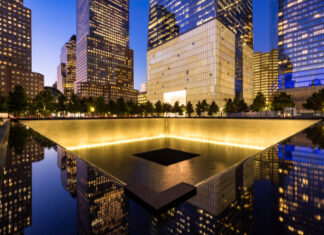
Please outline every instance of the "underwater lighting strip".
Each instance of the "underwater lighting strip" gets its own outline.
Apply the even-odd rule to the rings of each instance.
[[[137,142],[151,140],[163,138],[165,138],[165,136],[157,136],[153,137],[149,137],[133,139],[117,141],[102,143],[98,144],[82,145],[73,147],[69,147],[66,149],[71,150],[75,150],[88,148],[103,147],[113,145],[115,145],[129,143]]]
[[[260,150],[264,150],[265,148],[266,147],[254,146],[241,144],[237,144],[228,142],[217,141],[211,140],[207,140],[196,138],[186,137],[172,136],[168,136],[168,138],[172,138],[180,140],[183,140],[192,141],[206,143],[220,145],[230,146],[235,147],[246,148]]]
[[[258,150],[264,150],[265,148],[266,147],[255,146],[240,144],[225,142],[210,140],[206,140],[197,138],[185,137],[174,136],[170,135],[171,136],[166,136],[162,135],[164,136],[147,137],[127,140],[117,141],[102,143],[97,144],[83,145],[72,147],[68,147],[67,149],[73,151],[71,150],[76,150],[89,148],[102,147],[114,145],[129,143],[144,141],[159,139],[164,138],[171,138],[180,140],[184,140],[211,144],[222,145],[235,147],[246,148]]]

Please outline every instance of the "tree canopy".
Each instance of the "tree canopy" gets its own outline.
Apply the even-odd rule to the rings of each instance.
[[[265,109],[266,105],[266,97],[260,92],[259,92],[256,97],[255,97],[251,106],[251,110],[255,112],[261,112]]]
[[[291,96],[284,92],[279,93],[281,94],[275,96],[273,100],[271,105],[272,109],[272,110],[277,111],[284,111],[284,109],[289,108],[293,108],[295,105],[293,101]]]
[[[22,86],[15,86],[13,91],[9,92],[8,99],[8,109],[9,113],[13,113],[16,117],[19,117],[21,113],[26,111],[28,106],[28,98]]]

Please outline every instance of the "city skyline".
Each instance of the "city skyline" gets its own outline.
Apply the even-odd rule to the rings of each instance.
[[[36,0],[25,0],[24,5],[32,10],[32,17],[33,69],[40,72],[45,75],[45,86],[52,86],[56,79],[56,71],[59,60],[60,50],[63,44],[69,39],[71,35],[76,33],[76,1],[74,0],[47,2]],[[139,89],[141,83],[146,82],[146,66],[147,34],[149,0],[142,0],[138,1],[130,0],[130,48],[134,50],[134,75],[135,89]],[[270,19],[270,15],[269,2],[259,1],[253,0],[254,16],[255,51],[265,52],[270,50],[269,28],[263,25],[269,25]],[[52,42],[49,48],[47,38]],[[58,18],[52,19],[56,15],[61,15]]]

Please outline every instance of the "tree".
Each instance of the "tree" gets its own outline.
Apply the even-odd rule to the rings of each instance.
[[[146,102],[144,105],[143,103],[139,105],[139,112],[142,117],[146,116]]]
[[[100,96],[95,100],[94,104],[95,112],[100,114],[101,115],[102,115],[107,112],[107,106],[103,97],[101,96]]]
[[[161,101],[160,100],[156,102],[155,105],[155,111],[159,117],[163,112],[163,105]]]
[[[71,113],[75,113],[73,114],[80,112],[81,101],[80,100],[78,96],[74,94],[71,97],[71,99],[68,104],[67,107],[67,111]]]
[[[295,106],[294,102],[293,101],[291,96],[284,92],[281,92],[279,95],[275,96],[273,100],[271,105],[273,110],[277,112],[280,111],[284,111],[285,108],[291,108]]]
[[[183,111],[180,105],[179,104],[178,100],[176,103],[175,101],[175,103],[172,110],[173,113],[178,113],[176,114],[182,115],[183,113]]]
[[[323,111],[324,103],[324,89],[321,90],[321,91],[313,93],[311,97],[309,97],[303,105],[304,108],[309,110],[313,110],[315,113],[315,115],[317,111],[321,112]]]
[[[28,104],[28,98],[25,92],[23,87],[18,85],[19,86],[15,86],[14,91],[9,92],[8,101],[8,110],[9,112],[14,114],[17,117],[19,117],[21,113],[27,110]]]
[[[233,102],[231,98],[227,100],[224,111],[226,112],[224,113],[230,114],[235,113],[235,107]]]
[[[60,112],[64,113],[63,114],[64,117],[64,114],[67,109],[67,104],[66,106],[67,99],[64,95],[60,95],[58,99],[57,107],[57,111]]]
[[[206,100],[204,99],[201,103],[201,108],[203,113],[205,112],[209,112],[208,111],[209,106]]]
[[[116,107],[117,115],[120,116],[124,116],[127,112],[127,103],[125,102],[123,97],[122,97],[118,99],[116,103]]]
[[[7,100],[5,96],[3,96],[1,90],[0,92],[0,112],[6,112],[7,110]]]
[[[248,106],[245,102],[244,99],[243,99],[238,96],[234,99],[233,103],[235,112],[237,113],[248,112],[249,110]]]
[[[152,103],[150,101],[147,101],[146,105],[145,103],[145,112],[146,116],[149,115],[153,115],[154,111],[154,107]]]
[[[80,101],[79,110],[77,110],[81,113],[92,113],[96,110],[92,110],[94,109],[94,101],[92,97],[88,97],[90,98],[82,98]]]
[[[114,100],[110,100],[108,105],[108,109],[110,113],[110,115],[118,114],[117,113],[117,109],[116,104]]]
[[[194,111],[192,103],[190,101],[187,103],[186,110],[186,111],[189,117],[191,117],[191,115]]]
[[[128,114],[133,115],[140,114],[140,112],[139,105],[131,100],[130,99],[127,103],[128,109]]]
[[[38,112],[40,113],[45,117],[49,114],[54,111],[55,107],[55,100],[50,90],[43,90],[37,95],[34,101]]]
[[[211,116],[214,114],[218,114],[216,113],[220,110],[219,109],[218,105],[214,102],[216,101],[212,101],[211,105],[209,107],[208,111],[208,115]]]
[[[253,104],[251,106],[252,111],[257,112],[261,112],[265,109],[266,105],[266,98],[260,91],[255,98],[254,97]]]
[[[198,101],[198,103],[196,105],[196,112],[199,117],[201,116],[202,112],[202,106],[200,101]]]
[[[28,101],[28,105],[27,110],[28,108],[29,115],[37,115],[37,107],[35,101],[33,99],[29,98]]]
[[[164,103],[163,105],[163,109],[165,113],[171,113],[173,108],[171,104],[167,103]]]

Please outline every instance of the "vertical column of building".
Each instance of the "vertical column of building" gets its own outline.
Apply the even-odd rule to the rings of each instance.
[[[27,8],[23,6],[23,1],[12,0],[0,1],[0,89],[5,95],[13,89],[17,85],[21,85],[25,90],[28,96],[34,97],[43,89],[44,83],[44,79],[43,75],[31,71],[32,58],[31,57],[31,11]]]
[[[236,96],[241,96],[239,97],[244,98],[247,103],[251,103],[253,99],[253,23],[252,4],[252,0],[217,0],[217,17],[224,25],[232,30],[235,34],[235,92]]]
[[[276,49],[270,52],[264,53],[258,52],[254,53],[254,62],[253,66],[254,74],[254,93],[255,97],[258,93],[262,93],[266,98],[267,105],[270,105],[273,97],[276,93],[278,89],[278,50]]]

